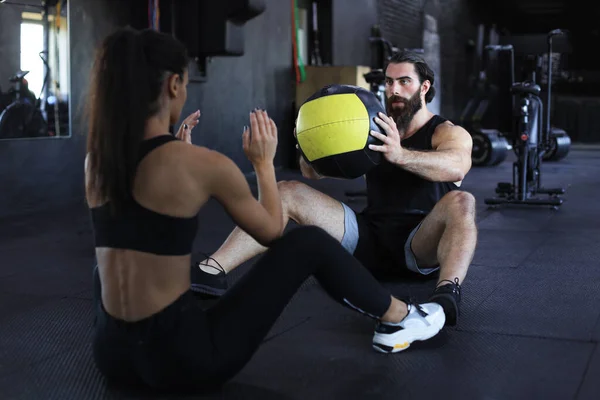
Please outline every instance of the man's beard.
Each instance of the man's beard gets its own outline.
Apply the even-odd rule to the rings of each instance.
[[[398,130],[402,136],[405,133],[414,116],[422,107],[422,102],[420,96],[420,91],[416,91],[415,94],[408,99],[403,98],[399,96],[391,96],[386,101],[386,106],[388,114],[395,120]],[[400,101],[405,105],[401,108],[393,107],[393,103]]]

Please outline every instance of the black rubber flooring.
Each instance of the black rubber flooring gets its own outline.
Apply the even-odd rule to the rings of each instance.
[[[545,207],[502,207],[489,210],[482,199],[493,194],[496,182],[510,180],[511,159],[497,167],[473,169],[463,186],[478,198],[479,245],[463,290],[462,316],[457,327],[447,328],[433,340],[413,345],[408,351],[393,355],[378,354],[371,349],[373,322],[332,302],[311,279],[307,282],[292,300],[253,359],[232,382],[217,393],[194,398],[246,399],[478,399],[486,400],[521,399],[600,399],[600,261],[600,151],[573,150],[566,160],[543,166],[545,186],[567,186],[564,205],[558,211]],[[148,393],[128,392],[108,387],[96,371],[91,358],[91,274],[94,258],[88,214],[82,205],[35,215],[0,221],[0,399],[91,399],[171,398]],[[196,251],[213,251],[232,229],[232,222],[216,203],[210,203],[202,213]],[[435,282],[386,282],[395,294],[425,296]],[[344,190],[362,188],[362,180],[347,182],[330,180],[310,183],[337,198],[344,199]],[[252,266],[250,261],[230,275],[231,284]],[[280,172],[280,179],[298,179],[296,172]],[[358,209],[364,206],[361,199],[350,204]]]

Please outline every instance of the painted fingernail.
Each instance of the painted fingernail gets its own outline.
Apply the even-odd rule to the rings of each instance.
[[[184,123],[183,126],[185,131],[186,130],[188,129],[188,125]]]

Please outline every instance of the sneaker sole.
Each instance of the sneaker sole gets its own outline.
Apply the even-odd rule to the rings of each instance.
[[[191,284],[191,290],[194,292],[206,294],[214,296],[219,297],[225,294],[226,290],[227,289],[220,289],[200,284]]]
[[[397,342],[383,340],[373,341],[373,349],[382,353],[395,353],[403,351],[409,348],[412,342],[428,340],[438,334],[445,324],[445,314],[442,312],[437,318],[433,320],[430,326],[413,333],[402,341]]]

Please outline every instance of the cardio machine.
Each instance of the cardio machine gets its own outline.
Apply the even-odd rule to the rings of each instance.
[[[540,96],[541,88],[537,83],[535,69],[531,72],[530,79],[512,84],[511,89],[514,104],[512,146],[517,158],[513,165],[512,183],[502,182],[497,185],[496,192],[498,196],[485,199],[485,203],[492,206],[504,204],[545,205],[557,208],[563,203],[563,199],[558,196],[565,193],[565,188],[544,188],[541,184],[541,167],[544,157],[548,152],[553,150],[550,119],[550,105],[552,70],[552,38],[566,33],[558,29],[552,31],[547,35],[548,47],[547,92],[548,100],[545,108]],[[541,198],[537,195],[549,195],[545,198]]]
[[[30,138],[35,137],[48,136],[48,131],[46,122],[40,108],[41,101],[27,88],[25,77],[30,71],[19,71],[8,80],[14,87],[3,97],[7,97],[13,101],[0,111],[0,139]]]
[[[47,84],[50,73],[50,67],[48,63],[46,50],[38,53],[45,67],[44,81],[39,98],[28,88],[28,84],[25,78],[29,71],[19,71],[9,78],[12,88],[6,93],[0,93],[0,114],[0,139],[30,138],[54,136],[62,131],[66,122],[68,126],[68,112],[66,115],[67,121],[64,121],[63,115],[59,115],[59,103],[57,98],[55,102],[49,102],[49,98],[42,100],[41,96]]]

